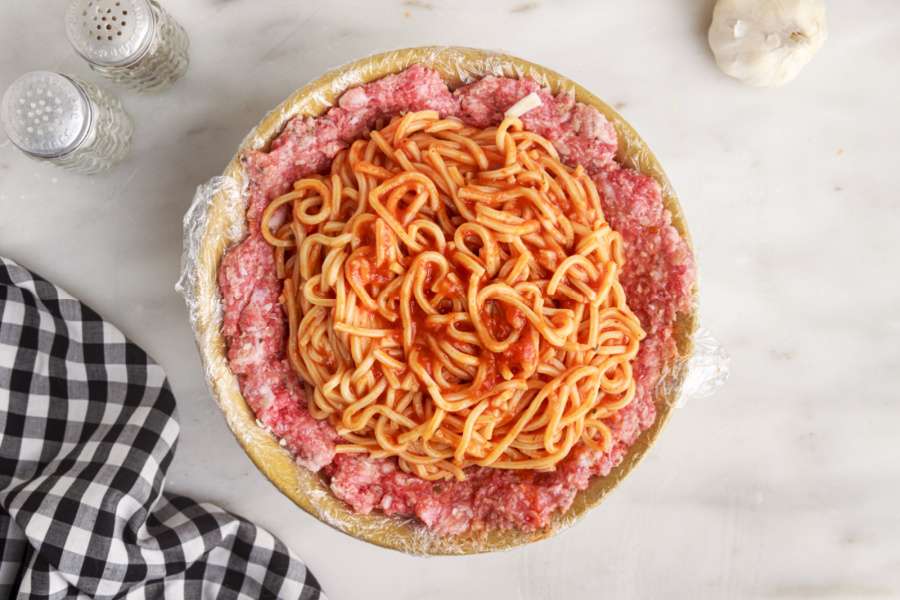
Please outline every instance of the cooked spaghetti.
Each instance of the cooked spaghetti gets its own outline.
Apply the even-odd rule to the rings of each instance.
[[[283,280],[282,304],[289,320],[288,359],[307,387],[310,414],[331,423],[343,439],[337,452],[363,452],[375,457],[396,456],[402,468],[426,479],[465,478],[465,467],[550,470],[579,442],[609,452],[613,439],[607,422],[636,395],[631,363],[645,334],[628,306],[618,276],[624,263],[621,237],[605,221],[596,187],[582,168],[565,167],[548,139],[524,130],[519,118],[508,116],[497,128],[477,129],[429,110],[400,116],[337,154],[328,175],[306,177],[268,205],[262,216],[262,235],[275,250],[277,276]]]

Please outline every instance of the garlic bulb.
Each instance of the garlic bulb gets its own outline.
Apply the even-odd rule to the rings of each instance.
[[[779,86],[792,80],[822,46],[827,38],[826,13],[823,0],[717,0],[709,32],[709,43],[719,67],[727,74],[751,85],[764,87]]]

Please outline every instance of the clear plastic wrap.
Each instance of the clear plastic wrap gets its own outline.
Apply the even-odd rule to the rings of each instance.
[[[241,395],[237,380],[228,366],[221,332],[222,308],[216,279],[219,262],[228,247],[244,238],[247,182],[237,156],[249,149],[265,149],[289,119],[298,115],[318,116],[331,107],[345,90],[384,77],[417,63],[436,69],[452,89],[487,75],[533,78],[555,92],[573,92],[578,101],[594,106],[615,126],[620,141],[616,160],[655,178],[660,184],[666,206],[680,235],[691,243],[681,209],[666,176],[646,144],[619,114],[579,85],[546,68],[507,55],[475,49],[450,47],[428,47],[394,51],[368,57],[334,70],[302,88],[269,113],[245,139],[224,174],[200,186],[184,221],[184,248],[182,272],[177,288],[185,297],[209,385],[234,434],[256,465],[280,490],[311,515],[351,535],[376,544],[414,554],[466,554],[504,549],[544,538],[568,526],[596,504],[626,476],[647,451],[670,416],[671,409],[688,397],[709,395],[727,379],[728,355],[704,329],[696,333],[696,300],[692,310],[678,316],[674,329],[677,350],[654,394],[658,418],[629,449],[623,461],[608,476],[594,478],[587,489],[579,493],[569,510],[555,517],[550,527],[539,531],[497,530],[466,537],[443,537],[432,534],[410,520],[386,517],[380,514],[358,515],[334,497],[320,476],[296,465],[290,454],[258,422]]]

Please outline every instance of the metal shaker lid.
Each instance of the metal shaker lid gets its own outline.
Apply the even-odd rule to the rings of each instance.
[[[81,87],[71,79],[61,74],[45,71],[34,71],[25,74],[11,84],[0,102],[0,120],[11,142],[25,152],[39,157],[54,157],[63,155],[75,149],[85,138],[91,125],[92,117],[91,104]]]
[[[151,43],[155,26],[155,17],[148,0],[71,0],[66,11],[66,30],[68,39],[76,51],[89,62],[101,66],[121,66],[135,61],[144,53]]]

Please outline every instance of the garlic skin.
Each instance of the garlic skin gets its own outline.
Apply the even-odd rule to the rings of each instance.
[[[723,72],[750,85],[761,87],[780,86],[794,79],[827,40],[826,10],[823,0],[718,0],[715,6],[708,36],[709,42],[717,63]]]

